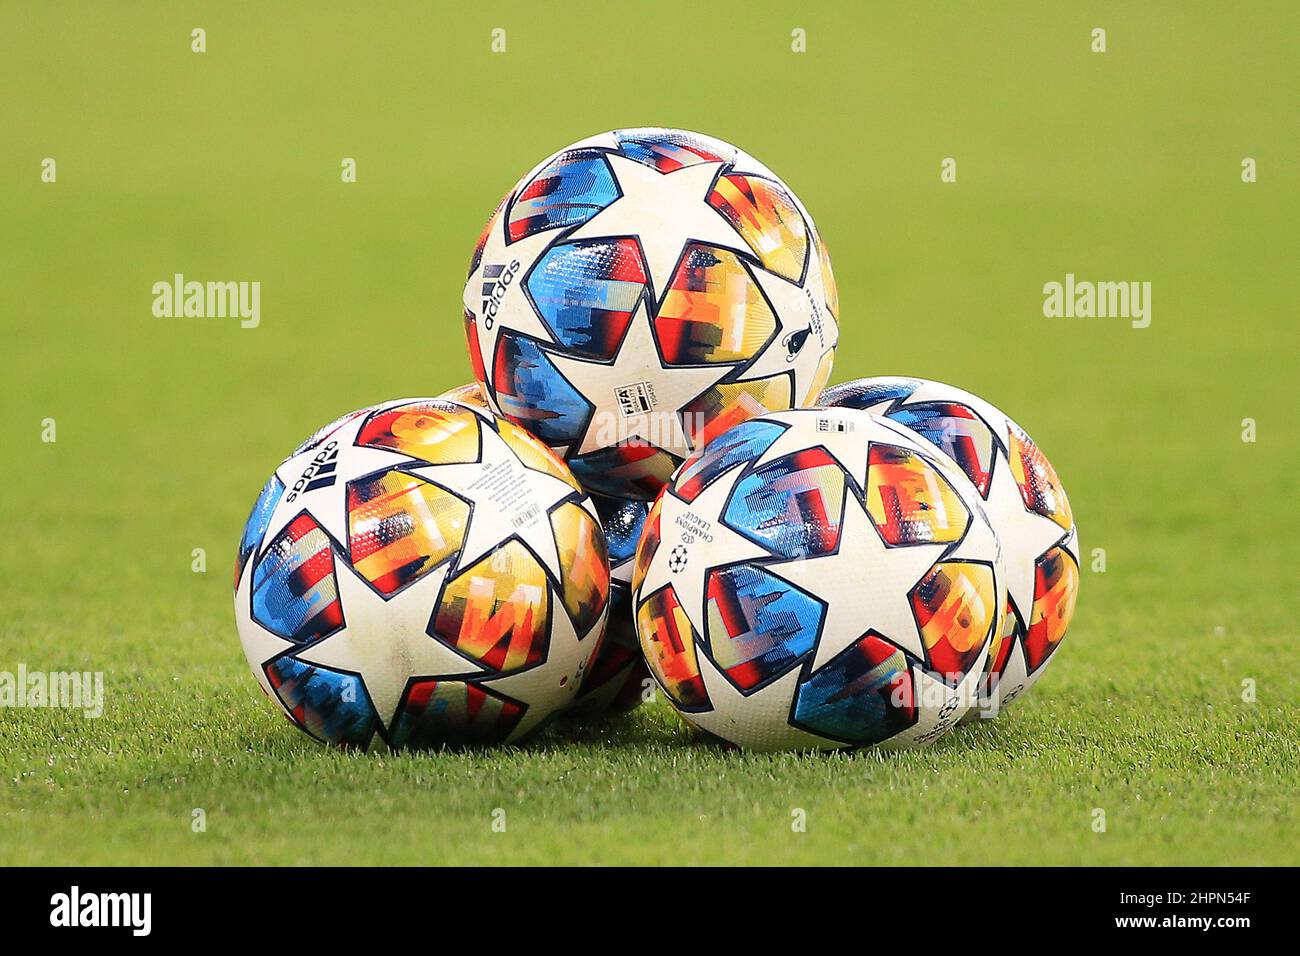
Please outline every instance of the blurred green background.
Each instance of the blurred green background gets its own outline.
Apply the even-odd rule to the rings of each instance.
[[[0,861],[27,863],[382,862],[1293,863],[1300,851],[1295,800],[1300,762],[1297,431],[1300,11],[1295,4],[744,4],[367,4],[22,3],[0,2],[1,459],[7,466],[0,543],[0,670],[104,670],[108,709],[99,721],[59,711],[0,710]],[[842,339],[833,380],[897,372],[946,380],[982,394],[1019,419],[1052,459],[1070,494],[1081,533],[1085,573],[1075,626],[1045,681],[1002,720],[953,733],[929,751],[896,755],[745,756],[694,743],[662,704],[599,726],[559,726],[525,750],[447,755],[347,755],[324,750],[291,728],[258,693],[233,629],[229,577],[242,522],[267,473],[302,438],[338,413],[386,398],[435,393],[469,379],[458,307],[465,266],[481,224],[517,177],[552,150],[599,130],[647,124],[695,128],[734,142],[778,171],[810,208],[833,256],[842,299]],[[154,319],[151,286],[179,272],[192,279],[261,281],[261,327],[243,331],[235,319]],[[1082,279],[1152,282],[1153,324],[1140,331],[1122,319],[1044,319],[1042,286],[1070,272]],[[940,183],[942,158],[957,159],[957,183]],[[358,182],[340,182],[342,158],[356,158]],[[808,833],[790,832],[794,807],[808,811]],[[1242,158],[1258,161],[1258,183],[1241,182]],[[193,548],[207,549],[208,572],[191,572]],[[207,53],[190,52],[193,28],[206,29]],[[1107,52],[1090,52],[1094,27],[1107,30]],[[41,182],[43,158],[57,161],[57,183]],[[507,833],[489,830],[496,807],[507,810]],[[1093,548],[1105,548],[1106,572],[1089,571]],[[41,442],[43,419],[56,419],[57,443]],[[805,29],[807,53],[791,52],[792,29]],[[490,52],[495,27],[506,29],[506,53]],[[1257,421],[1257,442],[1242,442],[1244,418]],[[207,832],[192,832],[193,809],[206,811]]]

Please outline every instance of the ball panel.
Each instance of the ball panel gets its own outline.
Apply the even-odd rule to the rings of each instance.
[[[807,395],[802,397],[799,404],[805,407],[813,405],[816,399],[822,392],[832,372],[834,359],[834,348],[824,352],[819,359],[818,364],[813,373]]]
[[[707,200],[746,241],[765,269],[797,284],[802,284],[808,262],[808,232],[802,216],[788,192],[779,183],[754,176],[734,174],[721,177]]]
[[[1026,507],[1031,511],[1051,519],[1068,532],[1073,526],[1073,518],[1068,499],[1054,469],[1035,443],[1023,431],[1011,425],[1008,429],[1009,441],[1009,458],[1014,478],[1019,488]]]
[[[564,605],[579,635],[586,635],[597,622],[605,609],[609,594],[609,560],[604,536],[596,520],[579,505],[570,502],[562,505],[551,513],[550,519],[555,532],[562,575],[562,597]]]
[[[986,673],[994,684],[1001,678],[1011,653],[1017,643],[1023,642],[1024,628],[1012,602],[1008,599],[1004,602],[1003,623],[995,635],[991,644],[986,664]]]
[[[466,463],[477,461],[480,453],[479,420],[475,414],[455,404],[433,400],[403,404],[373,413],[358,433],[355,444],[365,447],[390,449],[405,455],[435,464]]]
[[[449,580],[444,587],[432,627],[433,636],[466,657],[497,673],[511,673],[540,663],[544,657],[548,634],[550,610],[549,591],[545,572],[530,551],[516,539],[510,539],[491,554]]]
[[[394,723],[389,742],[396,747],[426,748],[440,746],[467,746],[500,743],[509,738],[525,715],[527,706],[478,683],[454,680],[432,679],[412,682]]]
[[[776,335],[777,320],[770,306],[740,258],[731,251],[692,243],[687,248],[659,307],[654,322],[656,339],[664,361],[668,366],[736,363],[749,361],[765,349]]]
[[[600,361],[610,360],[618,350],[646,289],[647,277],[639,245],[635,239],[623,238],[552,245],[539,259],[524,279],[524,285],[535,308],[554,340],[575,356]]]
[[[476,380],[475,382],[455,387],[441,394],[438,398],[486,411],[488,407],[481,385]]]
[[[575,150],[562,153],[551,161],[508,202],[507,227],[509,242],[515,242],[542,231],[578,225],[585,222],[619,197],[619,190],[602,152],[597,150]]]
[[[291,721],[318,740],[350,747],[367,748],[379,724],[373,706],[362,682],[355,675],[303,662],[285,655],[263,665],[266,678]]]
[[[646,569],[657,553],[661,540],[661,518],[663,497],[662,495],[652,503],[645,521],[636,550],[631,583],[634,590],[639,592],[645,577]]]
[[[710,572],[706,588],[706,633],[708,654],[730,683],[743,693],[752,693],[778,678],[800,663],[813,649],[822,620],[823,606],[817,599],[763,568],[743,563]]]
[[[609,496],[625,495],[645,499],[653,498],[666,483],[683,459],[668,451],[646,442],[634,439],[624,443],[609,446],[587,454],[570,458],[569,466],[582,485],[592,492]]]
[[[943,676],[950,685],[957,685],[976,664],[984,650],[1001,630],[997,607],[994,573],[992,566],[971,562],[944,561],[938,564],[922,579],[911,593],[910,598],[927,654],[927,664],[931,671]]]
[[[869,452],[865,500],[867,511],[878,531],[889,546],[906,546],[956,542],[962,538],[971,516],[953,486],[942,477],[938,470],[914,451],[878,442],[872,444]]]
[[[628,158],[652,167],[663,173],[704,162],[730,162],[734,160],[736,151],[726,143],[704,135],[681,130],[653,128],[641,128],[615,131],[620,153]]]
[[[701,676],[696,648],[698,636],[687,617],[673,588],[669,586],[651,595],[643,601],[637,613],[639,638],[648,666],[669,699],[680,709],[686,711],[706,710],[711,706]]]
[[[737,482],[722,517],[728,526],[777,555],[787,559],[829,554],[838,547],[848,479],[841,467],[824,448],[813,447],[782,457],[744,476]]]
[[[254,566],[252,588],[252,618],[274,634],[299,644],[320,640],[343,627],[343,614],[339,599],[334,563],[335,558],[330,538],[305,511],[289,523],[273,540]]]
[[[896,736],[917,723],[917,713],[911,667],[903,651],[873,631],[868,632],[801,682],[796,695],[791,722],[811,732],[854,746],[870,746]]]
[[[448,491],[405,472],[388,471],[349,483],[347,492],[349,556],[354,569],[382,594],[389,595],[425,575],[457,554],[462,546],[470,509],[468,504]]]
[[[611,578],[629,584],[631,577],[629,563],[635,556],[637,546],[651,506],[645,501],[627,501],[599,496],[592,497],[605,534],[611,570]],[[626,568],[624,572],[620,574],[620,568]]]
[[[503,333],[499,338],[493,362],[492,390],[498,407],[509,420],[525,428],[550,446],[561,446],[574,443],[581,437],[594,408],[558,369],[547,353],[533,340]]]
[[[264,486],[258,497],[246,522],[238,550],[235,574],[235,588],[249,558],[260,546],[267,530],[273,513],[285,493],[285,486],[274,473]]]
[[[922,384],[922,380],[906,378],[883,376],[856,380],[831,386],[822,390],[816,401],[817,407],[842,407],[866,410],[885,402],[896,402],[907,398]]]
[[[467,278],[475,273],[481,263],[484,252],[494,229],[498,224],[502,210],[512,197],[512,193],[507,193],[498,204],[481,231],[473,251],[467,273]]]
[[[1074,613],[1079,583],[1079,567],[1073,556],[1063,548],[1056,546],[1036,561],[1034,603],[1029,625],[1023,641],[1028,673],[1032,675],[1044,665],[1063,639]]]
[[[988,497],[995,450],[995,438],[989,425],[968,406],[954,402],[925,402],[894,409],[887,417],[913,430],[947,455],[959,466],[984,499]]]
[[[821,270],[824,300],[828,311],[834,319],[839,320],[839,299],[837,283],[834,277],[828,250],[821,236],[817,234],[816,243]],[[821,388],[819,387],[812,392],[813,396],[819,395]]]
[[[472,370],[479,387],[483,388],[487,380],[487,375],[479,337],[477,316],[468,309],[464,309],[464,331],[468,353],[470,357]],[[448,394],[447,397],[455,397]]]

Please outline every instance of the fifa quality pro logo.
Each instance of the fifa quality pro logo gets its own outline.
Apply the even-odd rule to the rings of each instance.
[[[489,329],[493,327],[501,302],[512,283],[522,264],[517,260],[513,260],[508,265],[486,264],[483,269],[482,296],[481,310],[484,328]]]
[[[631,417],[649,413],[655,408],[658,403],[653,385],[648,382],[638,382],[614,388],[615,396],[621,414],[625,417]]]
[[[331,440],[316,454],[292,487],[285,500],[291,503],[301,494],[333,485],[336,479],[336,472],[338,453],[338,445],[336,441]]]

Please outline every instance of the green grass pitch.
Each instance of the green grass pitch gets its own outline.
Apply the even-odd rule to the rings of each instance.
[[[1280,864],[1300,855],[1300,634],[1296,617],[1300,452],[1295,278],[1300,197],[1295,4],[749,4],[662,2],[648,5],[395,5],[3,4],[0,157],[3,527],[0,537],[0,669],[103,671],[106,705],[99,720],[60,710],[0,709],[0,859],[7,863],[705,863]],[[835,379],[908,372],[968,387],[1004,407],[1032,433],[1062,474],[1079,524],[1085,566],[1075,626],[1043,682],[1001,720],[955,731],[926,752],[747,756],[695,742],[662,702],[603,725],[559,725],[523,749],[451,754],[345,754],[320,747],[289,726],[255,688],[232,624],[231,569],[242,522],[267,473],[297,441],[338,413],[382,399],[435,393],[469,379],[458,306],[465,265],[481,224],[516,177],[552,150],[597,130],[641,124],[699,128],[741,145],[781,173],[812,210],[833,254],[844,309]],[[178,272],[195,279],[261,281],[261,322],[153,318],[151,285]],[[1065,278],[1152,282],[1152,320],[1044,318],[1042,286]],[[357,183],[339,181],[344,157],[357,160]],[[943,158],[957,160],[957,182],[940,182]],[[190,52],[193,28],[206,29],[207,52]],[[506,52],[490,51],[494,27],[506,29]],[[1257,161],[1257,183],[1242,182],[1244,158]],[[1090,51],[1096,27],[1106,29],[1107,52]],[[195,548],[206,549],[207,573],[190,569]],[[793,29],[806,30],[806,53],[791,51]],[[42,182],[44,158],[56,160],[57,181]]]

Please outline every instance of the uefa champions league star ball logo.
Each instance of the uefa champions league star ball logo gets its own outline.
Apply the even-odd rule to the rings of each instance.
[[[685,569],[688,561],[688,553],[685,545],[677,545],[671,550],[668,561],[669,570],[674,573],[678,573]]]

